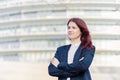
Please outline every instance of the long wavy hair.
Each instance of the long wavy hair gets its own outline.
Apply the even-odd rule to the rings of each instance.
[[[81,41],[82,49],[87,48],[87,49],[91,49],[92,47],[92,42],[89,30],[88,29],[86,24],[82,19],[78,18],[73,18],[69,19],[69,20],[67,24],[68,25],[71,21],[75,23],[77,23],[75,24],[79,27],[79,31],[80,30],[82,34],[80,39]]]

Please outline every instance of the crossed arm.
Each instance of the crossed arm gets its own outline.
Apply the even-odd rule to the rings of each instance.
[[[83,55],[83,57],[79,59],[80,60],[74,62],[70,64],[69,64],[66,62],[59,62],[59,60],[58,60],[56,55],[56,58],[54,58],[51,60],[51,64],[49,66],[49,74],[53,76],[62,77],[68,77],[75,76],[80,74],[80,72],[82,72],[88,69],[91,63],[94,56],[95,48],[90,49],[92,50],[84,50],[83,53],[84,54],[86,55]]]
[[[48,68],[49,73],[51,76],[62,77],[70,77],[78,75],[78,73],[74,73],[70,72],[60,69],[59,70],[57,66],[59,65],[57,64],[61,64],[60,63],[57,58],[54,57],[50,62],[51,62]]]
[[[70,77],[78,75],[79,74],[74,74],[63,70],[59,69],[56,67],[51,63],[50,64],[48,68],[49,70],[49,75],[59,77]]]

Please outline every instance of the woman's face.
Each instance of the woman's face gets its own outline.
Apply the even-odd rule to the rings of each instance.
[[[77,23],[75,23],[71,21],[70,21],[68,25],[68,29],[67,30],[68,36],[70,40],[75,40],[79,39],[80,41],[81,33],[81,32],[79,28],[76,24]]]

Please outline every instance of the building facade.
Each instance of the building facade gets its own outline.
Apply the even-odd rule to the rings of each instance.
[[[120,47],[119,49],[120,43],[120,0],[90,0],[92,1],[86,0],[9,0],[0,0],[0,60],[3,61],[19,61],[40,62],[48,62],[53,56],[57,47],[61,45],[68,44],[69,44],[69,41],[66,35],[66,31],[67,27],[66,24],[67,20],[73,17],[77,17],[81,18],[86,21],[87,24],[92,36],[93,42],[93,43],[96,47],[96,53],[93,64],[92,65],[92,71],[94,74],[94,69],[99,72],[98,73],[93,75],[95,77],[102,73],[102,68],[104,68],[103,72],[106,73],[106,76],[101,74],[102,78],[103,77],[109,78],[109,80],[116,80],[120,79],[118,76],[118,72],[114,72],[114,67],[116,68],[115,69],[120,67],[120,65],[116,61],[120,60]],[[107,75],[110,71],[112,72],[113,70],[114,75],[110,77],[109,77],[111,74]],[[108,71],[105,69],[109,67]]]

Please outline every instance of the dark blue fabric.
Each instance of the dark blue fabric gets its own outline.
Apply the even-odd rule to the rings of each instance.
[[[69,51],[71,45],[64,45],[66,46],[62,46],[58,48],[57,49],[57,50],[55,54],[55,57],[60,61],[60,65],[59,63],[58,67],[56,67],[50,63],[50,65],[48,67],[48,71],[49,75],[53,76],[58,77],[58,80],[67,80],[67,77],[70,77],[71,79],[72,80],[91,80],[90,72],[89,71],[89,67],[93,59],[95,51],[95,47],[93,46],[94,47],[90,50],[86,49],[82,49],[81,51],[81,44],[75,53],[74,60],[73,58],[73,63],[69,64],[67,62],[68,51]],[[79,59],[82,59],[80,58],[84,58],[83,60],[79,61]]]

